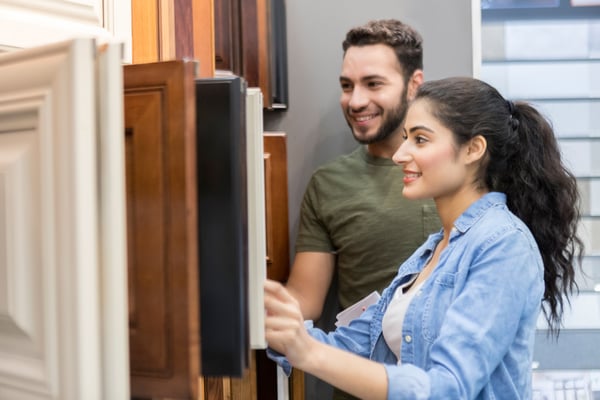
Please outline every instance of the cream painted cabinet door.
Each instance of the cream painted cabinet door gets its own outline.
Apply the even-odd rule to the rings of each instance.
[[[94,39],[79,39],[38,48],[16,51],[0,55],[0,399],[105,400],[129,398],[126,298],[126,264],[125,249],[122,123],[122,72],[119,48],[112,45],[97,49]]]
[[[99,42],[116,41],[124,44],[122,58],[126,62],[131,62],[131,0],[0,0],[0,50],[8,50],[16,48],[28,48],[67,40],[79,37],[89,37],[97,39]]]

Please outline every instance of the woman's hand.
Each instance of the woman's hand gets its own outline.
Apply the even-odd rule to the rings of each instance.
[[[317,341],[306,330],[298,301],[279,282],[267,280],[264,286],[266,315],[265,320],[265,327],[266,337],[269,347],[285,355],[287,359],[293,367],[300,369],[360,398],[367,399],[385,399],[387,394],[387,375],[383,365]]]
[[[284,354],[292,366],[302,369],[303,364],[307,361],[311,344],[314,340],[309,335],[304,326],[304,322],[299,304],[293,296],[287,291],[283,285],[276,281],[268,280],[264,284],[266,318],[265,319],[265,332],[268,345],[274,350]]]

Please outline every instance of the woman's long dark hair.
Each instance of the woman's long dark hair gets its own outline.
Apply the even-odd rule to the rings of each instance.
[[[487,140],[487,150],[475,183],[480,188],[506,193],[508,208],[529,227],[537,243],[543,260],[545,288],[543,299],[543,309],[551,333],[559,334],[565,302],[577,287],[575,280],[575,264],[580,265],[584,249],[582,240],[577,236],[577,227],[580,216],[579,206],[580,202],[576,179],[562,162],[559,148],[551,125],[534,107],[524,102],[513,102],[505,100],[497,90],[482,81],[470,78],[451,78],[423,83],[415,97],[427,100],[436,118],[454,133],[457,144],[462,145],[475,136],[482,135]]]

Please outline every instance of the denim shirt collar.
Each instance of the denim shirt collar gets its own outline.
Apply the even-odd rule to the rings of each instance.
[[[504,193],[496,192],[489,192],[469,206],[466,211],[461,214],[454,224],[454,226],[460,233],[464,233],[473,226],[490,207],[501,204],[502,205],[506,205],[506,196]]]

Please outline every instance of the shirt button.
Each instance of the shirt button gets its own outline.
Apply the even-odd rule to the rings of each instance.
[[[411,343],[412,341],[412,337],[410,335],[406,335],[405,338],[404,338],[407,343]]]

